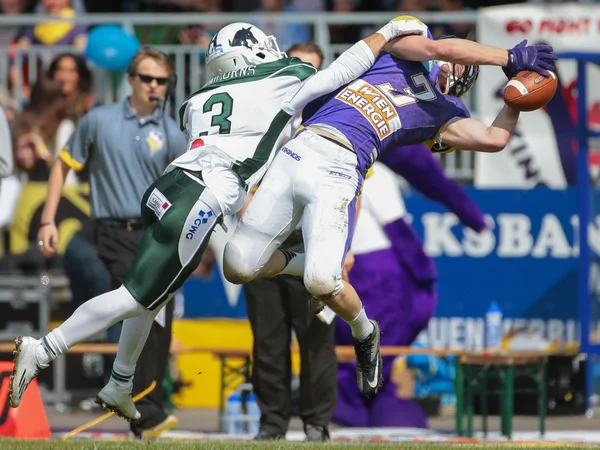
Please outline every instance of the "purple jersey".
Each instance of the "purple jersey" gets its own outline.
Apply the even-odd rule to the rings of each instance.
[[[338,129],[351,143],[357,155],[359,163],[358,170],[364,175],[367,170],[383,151],[406,145],[422,143],[433,139],[452,118],[465,118],[470,116],[467,107],[456,97],[442,94],[437,84],[439,69],[434,65],[430,73],[422,63],[401,60],[382,52],[378,57],[373,66],[360,78],[334,92],[309,103],[303,110],[303,126],[322,124]]]

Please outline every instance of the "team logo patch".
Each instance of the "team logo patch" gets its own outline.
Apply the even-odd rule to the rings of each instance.
[[[194,238],[195,234],[201,225],[207,224],[210,218],[213,217],[213,212],[209,210],[209,211],[200,210],[187,231],[185,236],[187,240],[191,240]]]
[[[164,146],[165,140],[163,135],[160,131],[156,130],[151,130],[146,140],[149,146],[150,155],[153,156],[155,152],[161,150]]]
[[[341,90],[335,98],[353,107],[360,112],[376,131],[381,141],[389,136],[395,128],[392,124],[393,121],[399,122],[397,113],[394,106],[388,98],[377,88],[362,80],[358,80]]]
[[[155,214],[159,220],[161,219],[166,212],[172,205],[166,198],[159,190],[155,188],[150,195],[145,205],[150,208]]]

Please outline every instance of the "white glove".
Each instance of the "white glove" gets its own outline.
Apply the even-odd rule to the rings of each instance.
[[[412,35],[420,35],[427,36],[427,26],[418,19],[411,16],[398,16],[392,20],[378,31],[387,41],[389,41],[401,36]]]

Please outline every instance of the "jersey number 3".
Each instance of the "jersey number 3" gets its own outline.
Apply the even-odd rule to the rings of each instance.
[[[212,95],[204,104],[202,109],[204,113],[213,113],[210,125],[213,127],[218,127],[218,134],[229,134],[231,130],[231,122],[229,119],[233,110],[233,98],[228,94],[223,92]],[[209,134],[209,131],[199,132],[199,136],[205,136]],[[215,114],[214,110],[221,112]]]

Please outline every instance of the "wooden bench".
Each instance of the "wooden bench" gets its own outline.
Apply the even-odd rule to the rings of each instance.
[[[528,376],[535,381],[538,398],[538,413],[541,435],[545,432],[546,397],[545,376],[548,357],[559,354],[576,356],[577,351],[561,352],[519,350],[494,352],[482,351],[468,351],[460,349],[433,349],[396,346],[381,347],[381,356],[435,355],[442,358],[454,357],[456,395],[457,399],[455,431],[458,436],[464,436],[463,421],[465,412],[467,416],[467,436],[473,436],[474,397],[477,392],[480,396],[483,426],[483,431],[487,434],[487,399],[490,394],[499,394],[501,399],[501,426],[502,434],[510,438],[512,434],[512,424],[514,413],[514,380],[516,376]],[[250,383],[252,348],[227,349],[210,347],[180,347],[172,352],[176,354],[188,354],[209,353],[221,361],[219,413],[221,430],[222,430],[227,391],[241,382]],[[88,353],[115,354],[117,350],[117,344],[105,343],[86,343],[73,346],[68,352],[78,354]],[[339,362],[350,362],[355,360],[354,348],[350,346],[336,346],[336,354]],[[487,390],[487,381],[494,378],[500,381],[500,390],[493,392]],[[10,353],[14,348],[14,342],[1,342],[0,353]],[[298,348],[292,345],[291,352],[298,352]],[[65,370],[63,361],[62,374],[55,374],[64,377]],[[55,382],[60,385],[60,380],[56,379]],[[55,364],[64,358],[59,358]]]
[[[395,346],[380,347],[382,356],[432,355],[443,358],[454,357],[455,375],[455,385],[457,402],[456,409],[455,431],[458,436],[465,435],[463,425],[464,414],[467,414],[467,436],[473,437],[474,394],[479,393],[482,400],[483,431],[487,434],[487,399],[490,394],[499,394],[501,399],[501,433],[510,439],[512,435],[512,423],[514,415],[514,380],[516,376],[528,376],[535,381],[538,398],[538,412],[540,432],[543,436],[545,432],[546,401],[545,377],[548,357],[559,354],[576,356],[577,351],[561,352],[519,350],[494,352],[484,351],[468,351],[460,349],[430,349]],[[226,402],[225,393],[233,384],[230,379],[242,376],[244,382],[250,383],[251,359],[251,349],[238,349],[234,350],[218,349],[210,352],[221,360],[222,373],[221,378],[221,393],[219,411],[222,419]],[[336,346],[336,354],[339,362],[355,361],[354,347],[350,346]],[[499,390],[494,392],[487,390],[487,380],[497,376],[501,381]],[[298,348],[292,347],[292,352],[297,352]],[[238,364],[231,364],[234,359]]]

